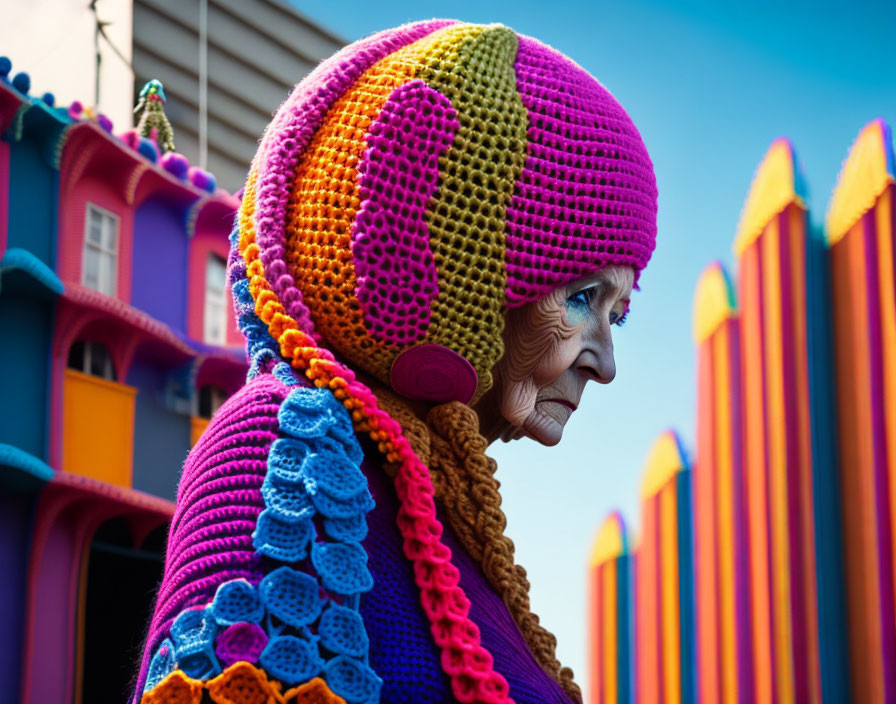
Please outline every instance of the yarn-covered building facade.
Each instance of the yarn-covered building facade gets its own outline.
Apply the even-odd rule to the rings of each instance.
[[[596,539],[590,566],[591,701],[595,704],[678,702],[888,702],[896,699],[896,369],[896,290],[893,199],[896,194],[896,163],[890,126],[877,119],[861,130],[844,163],[822,228],[811,227],[804,182],[790,141],[775,141],[757,171],[744,207],[734,246],[739,272],[732,278],[719,263],[710,264],[696,285],[693,333],[697,350],[697,445],[692,462],[674,432],[660,436],[649,456],[643,481],[640,536],[634,544],[618,514],[609,517]]]
[[[155,141],[133,131],[117,136],[109,120],[79,106],[54,107],[52,96],[32,97],[27,74],[10,75],[10,61],[0,58],[0,354],[2,419],[0,423],[0,553],[6,563],[0,596],[0,623],[7,645],[0,663],[0,703],[122,701],[127,696],[154,590],[160,578],[165,531],[184,458],[217,406],[243,383],[246,370],[245,352],[235,326],[225,274],[228,240],[239,199],[215,187],[214,177],[173,152],[161,153]]]

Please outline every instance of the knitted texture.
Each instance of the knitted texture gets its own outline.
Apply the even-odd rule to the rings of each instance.
[[[345,49],[300,84],[269,126],[253,164],[240,212],[241,253],[260,261],[270,290],[301,330],[326,343],[346,360],[386,384],[396,355],[417,343],[433,343],[452,349],[470,362],[478,375],[480,392],[491,386],[491,370],[503,352],[501,337],[504,307],[523,305],[568,282],[614,264],[642,270],[653,251],[656,229],[656,187],[651,164],[636,128],[613,97],[581,68],[551,49],[504,27],[430,21],[384,32]]]
[[[368,462],[365,468],[377,506],[370,516],[370,534],[364,544],[370,555],[370,567],[375,583],[373,590],[362,599],[361,610],[371,638],[371,664],[384,680],[381,701],[391,704],[414,704],[418,702],[453,704],[457,701],[441,668],[439,650],[434,646],[427,617],[421,607],[413,570],[402,554],[402,539],[396,524],[399,505],[393,482],[378,463]],[[493,656],[495,669],[507,679],[511,698],[518,704],[569,704],[570,699],[534,658],[517,625],[501,597],[488,581],[481,568],[466,551],[450,526],[450,522],[440,506],[439,513],[446,527],[440,539],[452,553],[451,565],[459,572],[459,584],[470,601],[470,618],[478,627],[482,644]]]
[[[450,101],[421,81],[413,81],[399,87],[392,93],[371,127],[366,151],[359,167],[359,196],[363,200],[356,219],[353,251],[357,278],[357,294],[363,310],[365,324],[378,339],[397,345],[416,342],[425,335],[431,319],[430,304],[438,294],[437,273],[430,245],[428,226],[424,218],[428,202],[436,194],[439,157],[449,148],[459,127]],[[399,276],[393,278],[387,275],[393,272]]]
[[[556,656],[556,638],[539,624],[539,619],[530,609],[529,592],[530,586],[524,569],[515,563],[513,542],[504,534],[506,519],[501,508],[500,485],[494,476],[497,463],[485,454],[487,443],[480,434],[478,417],[469,407],[458,403],[442,404],[431,409],[425,423],[417,418],[401,398],[388,392],[378,392],[379,404],[402,425],[405,436],[430,468],[436,498],[444,515],[467,554],[479,565],[488,581],[501,597],[537,661],[575,699],[581,699],[581,691],[574,681],[572,670],[562,667]]]
[[[257,375],[262,365],[273,370],[277,385],[292,389],[276,408],[277,439],[266,449],[267,461],[260,493],[265,507],[256,517],[251,539],[264,576],[260,581],[241,578],[225,581],[228,570],[213,566],[196,587],[195,601],[186,605],[167,627],[168,636],[155,651],[142,678],[145,699],[154,697],[174,680],[181,691],[184,683],[170,677],[177,673],[202,682],[217,676],[223,665],[240,662],[257,663],[277,681],[294,687],[322,675],[330,690],[352,704],[375,704],[383,682],[367,664],[368,639],[358,608],[358,596],[372,587],[366,553],[358,542],[366,536],[365,514],[374,506],[359,466],[363,456],[347,412],[329,390],[303,387],[287,365],[278,359],[270,337],[258,331],[260,323],[253,313],[246,279],[231,282],[241,327],[246,331],[252,358],[251,375]],[[190,536],[182,541],[175,530],[169,539],[169,564],[181,564],[190,539],[203,552],[215,543]],[[156,620],[171,611],[172,586],[176,580],[166,573],[155,610]],[[225,513],[232,495],[216,486]],[[147,653],[151,653],[160,631],[152,632]],[[193,478],[186,475],[178,495],[183,499],[183,487]],[[208,590],[215,588],[214,598],[208,599]],[[201,448],[192,454],[203,457]]]
[[[649,260],[656,243],[656,186],[652,165],[639,134],[621,105],[582,68],[552,49],[528,37],[520,37],[515,66],[518,92],[529,114],[528,142],[525,164],[507,214],[507,304],[513,308],[543,297],[561,284],[585,276],[611,265],[634,268],[637,276]]]

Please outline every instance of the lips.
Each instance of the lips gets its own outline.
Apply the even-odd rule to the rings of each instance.
[[[553,402],[564,406],[568,408],[573,412],[577,409],[577,405],[566,399],[558,398],[548,398],[546,399],[539,399],[537,402],[541,403],[546,402]]]

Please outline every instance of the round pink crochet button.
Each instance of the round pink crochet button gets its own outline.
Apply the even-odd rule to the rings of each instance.
[[[455,400],[466,404],[471,400],[477,387],[478,379],[475,369],[464,357],[449,348],[436,344],[424,344],[406,350],[398,355],[392,365],[390,373],[391,386],[397,393],[410,399],[441,403]]]

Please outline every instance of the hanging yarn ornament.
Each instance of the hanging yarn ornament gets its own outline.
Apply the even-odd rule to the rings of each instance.
[[[172,127],[165,113],[164,106],[166,99],[162,83],[154,78],[145,84],[140,92],[134,112],[139,119],[136,130],[142,137],[154,139],[161,152],[174,152],[175,147]]]

